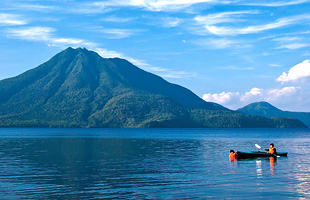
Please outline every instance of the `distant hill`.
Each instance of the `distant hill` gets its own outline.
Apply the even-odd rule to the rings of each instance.
[[[310,112],[295,112],[283,111],[266,102],[255,102],[257,103],[253,103],[246,106],[237,110],[237,112],[244,113],[242,114],[256,115],[268,117],[284,117],[295,118],[301,121],[306,125],[309,127],[310,127]]]
[[[142,70],[125,60],[117,58],[106,59],[101,57],[95,52],[80,48],[76,49],[68,48],[55,56],[45,63],[18,76],[0,81],[0,126],[5,127],[101,127],[126,128],[141,127],[145,128],[154,127],[305,127],[300,121],[293,119],[279,118],[270,118],[255,116],[249,116],[231,111],[221,105],[204,101],[189,90],[181,86],[169,83],[160,77]]]

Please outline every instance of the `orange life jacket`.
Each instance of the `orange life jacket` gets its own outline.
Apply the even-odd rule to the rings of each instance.
[[[236,159],[236,153],[230,153],[229,158],[230,156],[231,161],[233,159]]]
[[[237,161],[236,160],[236,153],[230,153],[229,157],[231,162]]]
[[[269,153],[272,154],[276,153],[276,148],[275,147],[271,147],[270,149],[269,147]]]

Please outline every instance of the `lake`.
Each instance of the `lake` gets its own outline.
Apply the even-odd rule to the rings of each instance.
[[[208,199],[310,199],[310,129],[40,129],[18,128],[1,128],[0,133],[0,189],[1,199]],[[239,150],[256,150],[255,143],[267,149],[270,142],[274,143],[278,151],[288,151],[288,157],[281,157],[274,160],[267,158],[238,160],[231,163],[228,156],[230,149]]]

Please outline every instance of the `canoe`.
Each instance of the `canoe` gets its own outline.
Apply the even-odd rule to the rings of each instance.
[[[270,157],[283,156],[287,156],[288,153],[286,152],[277,152],[277,154],[271,154],[267,152],[253,151],[238,151],[236,152],[237,154],[237,158],[247,158],[264,157]]]

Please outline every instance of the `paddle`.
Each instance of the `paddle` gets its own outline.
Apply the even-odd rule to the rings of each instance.
[[[255,147],[259,149],[262,149],[260,145],[256,144],[255,143]]]
[[[259,149],[263,149],[262,148],[260,145],[256,144],[255,143],[255,147]],[[281,157],[278,155],[274,154],[276,157]]]

